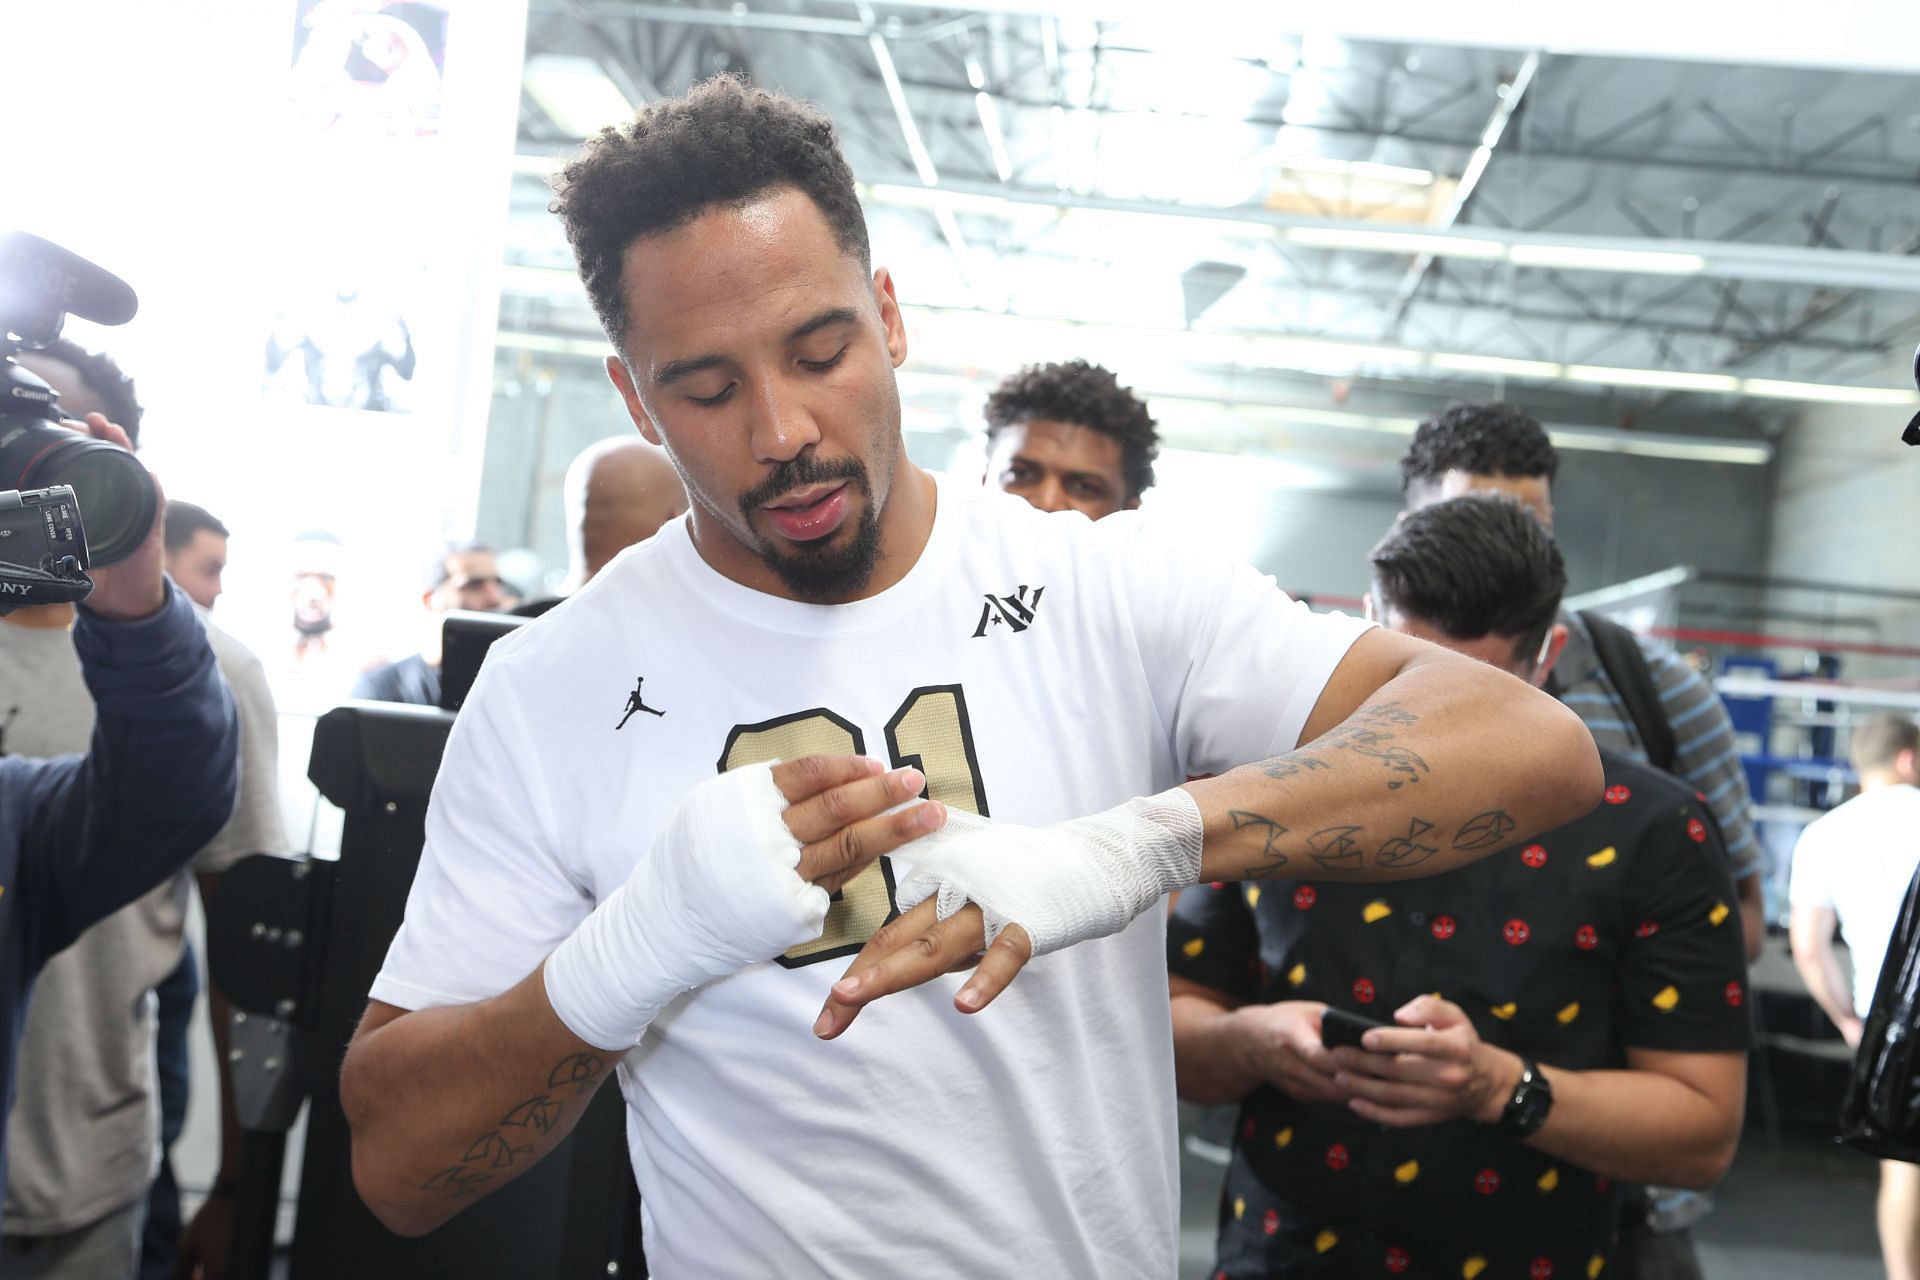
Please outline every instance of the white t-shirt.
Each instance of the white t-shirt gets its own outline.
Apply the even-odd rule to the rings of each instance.
[[[1326,681],[1365,624],[1311,613],[1252,570],[1166,540],[1129,513],[1093,525],[1077,514],[1041,515],[1018,498],[941,484],[931,541],[911,571],[889,591],[851,604],[820,607],[768,596],[723,578],[701,560],[682,521],[627,552],[566,604],[496,645],[450,737],[426,823],[426,845],[405,918],[371,996],[409,1010],[490,998],[525,978],[634,867],[681,796],[719,767],[821,752],[860,752],[922,767],[935,797],[1020,823],[1050,824],[1292,748]],[[989,1010],[968,1019],[951,1009],[960,974],[876,1003],[840,1041],[819,1042],[810,1031],[829,988],[886,911],[886,860],[844,892],[813,955],[757,965],[676,1000],[619,1066],[651,1270],[664,1279],[1031,1275],[1165,1278],[1176,1272],[1177,1156],[1162,913],[1150,910],[1120,934],[1037,959]]]
[[[1853,964],[1855,1013],[1866,1017],[1901,906],[1920,860],[1920,788],[1896,784],[1863,793],[1815,820],[1804,829],[1793,852],[1789,897],[1793,907],[1834,909]]]

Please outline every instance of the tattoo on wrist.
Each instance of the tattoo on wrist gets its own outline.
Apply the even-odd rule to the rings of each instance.
[[[575,1054],[561,1060],[549,1073],[546,1092],[516,1104],[500,1121],[498,1127],[473,1141],[457,1163],[441,1170],[421,1186],[423,1190],[450,1192],[455,1199],[479,1192],[522,1158],[534,1156],[542,1140],[558,1128],[568,1100],[591,1092],[605,1072],[605,1060],[597,1054]]]
[[[1275,848],[1278,839],[1287,833],[1288,828],[1265,816],[1247,810],[1231,809],[1228,815],[1236,831],[1251,827],[1261,829],[1264,841],[1259,863],[1249,866],[1243,875],[1247,879],[1264,879],[1276,875],[1287,865],[1289,857]]]

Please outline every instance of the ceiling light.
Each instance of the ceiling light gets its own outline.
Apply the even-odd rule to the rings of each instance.
[[[1316,247],[1419,255],[1426,254],[1491,259],[1504,257],[1508,249],[1500,241],[1464,236],[1354,228],[1297,226],[1286,229],[1286,238],[1291,242]]]
[[[929,209],[946,209],[1005,218],[1011,214],[1011,203],[1003,198],[941,188],[876,184],[866,188],[867,198],[872,201],[902,207]]]
[[[1556,380],[1562,376],[1563,366],[1555,362],[1457,353],[1434,352],[1429,354],[1427,362],[1431,368],[1455,371],[1479,373],[1508,377],[1543,380]]]
[[[1616,386],[1706,392],[1735,393],[1740,390],[1740,379],[1730,375],[1698,373],[1671,370],[1639,369],[1570,365],[1565,368],[1564,377],[1571,381]]]
[[[1744,465],[1765,465],[1773,456],[1772,446],[1763,442],[1755,443],[1597,429],[1548,427],[1549,439],[1556,447],[1676,460],[1730,463]]]
[[[1329,174],[1411,186],[1430,186],[1435,180],[1435,173],[1426,170],[1367,161],[1351,161],[1313,155],[1298,155],[1281,158],[1277,167],[1297,171]]]
[[[635,106],[595,60],[584,56],[540,54],[528,60],[522,81],[527,93],[558,127],[576,137],[590,137],[606,126],[622,123],[634,115]]]
[[[990,95],[983,91],[975,94],[976,107],[998,176],[1002,182],[1011,181],[1013,168],[995,102]]]
[[[1747,394],[1764,397],[1826,402],[1904,407],[1920,403],[1920,393],[1910,390],[1747,378],[1742,381],[1741,390]]]
[[[1517,264],[1524,266],[1662,274],[1696,274],[1704,270],[1707,261],[1699,255],[1673,252],[1606,249],[1567,245],[1516,243],[1509,248],[1508,257]]]
[[[869,36],[869,46],[880,73],[914,165],[922,183],[927,186],[937,185],[939,176],[913,118],[893,59],[884,38],[876,33]]]

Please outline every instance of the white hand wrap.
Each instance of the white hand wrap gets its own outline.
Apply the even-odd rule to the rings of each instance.
[[[1087,817],[1040,828],[997,822],[951,809],[942,829],[903,848],[897,858],[913,865],[896,894],[902,912],[937,894],[937,915],[945,920],[970,900],[983,907],[988,945],[1010,923],[1019,923],[1032,939],[1035,956],[1118,931],[1171,890],[1196,883],[1200,874],[1204,834],[1200,811],[1189,793],[1175,789]]]
[[[682,801],[628,881],[608,896],[550,956],[544,970],[545,987],[554,1011],[572,1032],[593,1046],[623,1052],[636,1044],[661,1008],[682,993],[777,955],[822,933],[830,895],[796,875],[801,846],[783,821],[788,803],[773,780],[771,763],[732,770],[700,784]]]

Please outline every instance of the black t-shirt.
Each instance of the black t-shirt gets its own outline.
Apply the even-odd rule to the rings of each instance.
[[[1724,846],[1706,805],[1666,775],[1603,751],[1607,787],[1602,805],[1573,823],[1444,876],[1386,884],[1287,882],[1202,885],[1182,893],[1168,929],[1170,972],[1246,1003],[1311,999],[1389,1022],[1396,1007],[1435,991],[1467,1011],[1482,1039],[1552,1066],[1575,1069],[1620,1068],[1627,1047],[1684,1052],[1744,1051],[1749,1037],[1739,912]],[[1221,1208],[1219,1277],[1436,1277],[1490,1280],[1581,1280],[1604,1273],[1617,1217],[1616,1190],[1605,1180],[1470,1120],[1412,1129],[1384,1129],[1340,1107],[1299,1104],[1276,1088],[1261,1087],[1243,1101]]]

